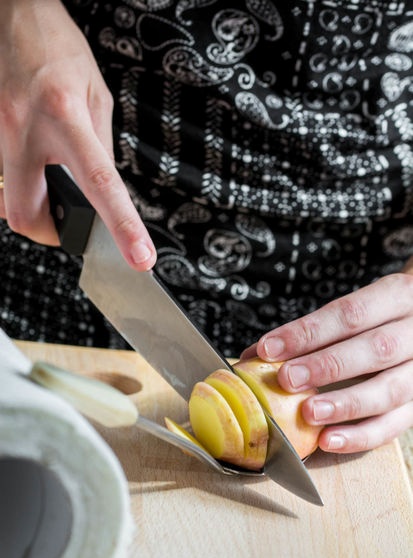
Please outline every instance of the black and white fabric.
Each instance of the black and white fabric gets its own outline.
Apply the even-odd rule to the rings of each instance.
[[[400,269],[413,250],[413,0],[284,0],[262,1],[178,0],[114,1],[66,0],[65,4],[88,39],[115,100],[114,128],[117,166],[158,248],[157,272],[208,337],[227,355],[236,355],[270,329],[309,312],[335,298]],[[122,347],[124,343],[76,288],[80,260],[70,259],[59,250],[37,246],[13,234],[3,225],[1,263],[2,287],[1,314],[3,327],[16,337],[90,345]]]

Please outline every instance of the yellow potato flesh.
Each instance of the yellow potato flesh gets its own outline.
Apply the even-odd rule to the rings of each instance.
[[[267,412],[272,413],[273,410],[268,397],[270,393],[275,393],[281,396],[288,396],[289,394],[279,386],[276,377],[276,373],[281,365],[278,363],[264,363],[262,366],[258,359],[251,362],[241,363],[243,362],[238,363],[233,367],[238,375],[253,392],[263,407]],[[256,361],[256,367],[253,366]]]
[[[204,450],[206,450],[193,435],[184,428],[169,418],[165,416],[165,423],[168,430],[184,438],[195,445]]]
[[[207,450],[212,456],[218,459],[231,462],[244,454],[244,437],[240,426],[231,408],[223,396],[212,386],[204,382],[198,382],[194,387],[189,402],[189,416],[192,429],[196,438]]]
[[[267,452],[268,434],[268,425],[263,411],[256,397],[249,387],[238,377],[230,371],[224,369],[222,370],[217,370],[206,378],[205,382],[214,387],[225,399],[230,406],[241,428],[244,438],[244,452],[243,456],[239,456],[238,464],[246,468],[254,469],[258,469],[262,468],[265,462]]]

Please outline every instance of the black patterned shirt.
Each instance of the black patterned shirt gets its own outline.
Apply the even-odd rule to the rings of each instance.
[[[312,310],[383,275],[399,270],[413,251],[413,0],[400,1],[362,0],[289,0],[259,1],[179,0],[114,1],[70,0],[64,2],[87,37],[115,99],[114,129],[117,165],[158,249],[157,272],[197,323],[226,355],[235,355],[267,331]],[[5,321],[14,324],[16,336],[23,337],[22,321],[30,322],[33,337],[79,343],[121,347],[121,343],[75,286],[79,262],[70,261],[72,278],[67,282],[68,263],[60,251],[31,246],[31,266],[26,265],[26,242],[4,233],[25,268],[25,282],[45,314],[45,320],[33,317],[31,304],[19,305],[14,298],[4,308]],[[46,257],[51,289],[45,289],[35,265]],[[59,302],[67,306],[59,317],[53,310]],[[65,283],[66,293],[49,291]]]

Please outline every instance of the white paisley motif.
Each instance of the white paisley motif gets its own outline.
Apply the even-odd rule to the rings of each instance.
[[[243,63],[236,64],[233,68],[239,72],[237,80],[240,87],[245,90],[250,89],[256,84],[258,84],[263,87],[267,88],[276,81],[276,77],[274,73],[269,71],[265,72],[262,77],[262,80],[258,79],[255,73],[251,67]],[[282,101],[280,105],[277,106],[282,106]]]
[[[227,280],[223,278],[218,277],[218,278],[207,277],[206,275],[199,275],[199,282],[202,287],[203,288],[211,292],[213,291],[217,292],[224,291],[227,285]]]
[[[383,92],[390,101],[395,101],[400,98],[405,88],[406,88],[413,83],[413,77],[408,77],[401,79],[397,73],[389,72],[384,74],[381,81]]]
[[[138,41],[132,37],[117,36],[116,32],[111,28],[104,28],[99,35],[100,44],[106,48],[135,60],[141,60],[142,56],[142,53],[140,45]]]
[[[133,10],[129,8],[122,6],[124,7],[119,7],[115,9],[114,16],[114,21],[119,28],[129,29],[132,28],[136,20],[135,15]]]
[[[329,33],[333,33],[337,31],[339,22],[339,15],[336,10],[329,9],[325,9],[320,12],[319,17],[319,22],[322,28]]]
[[[397,53],[393,53],[386,56],[385,61],[386,65],[390,68],[395,71],[406,71],[410,70],[413,64],[411,57],[404,54]]]
[[[254,72],[250,66],[243,64],[239,64],[235,67],[239,72],[237,79],[238,83],[241,88],[245,90],[247,89],[251,89],[257,81],[256,76]]]
[[[397,230],[391,233],[385,238],[384,243],[384,247],[387,253],[400,258],[405,258],[411,256],[413,252],[413,226],[404,226],[406,227]]]
[[[240,271],[246,268],[251,260],[252,250],[250,242],[244,237],[232,231],[212,229],[206,233],[204,240],[204,246],[208,255],[199,258],[199,267],[203,273],[209,276],[216,277],[226,276]]]
[[[182,205],[172,214],[168,220],[168,228],[177,238],[184,238],[184,235],[179,233],[176,229],[179,225],[192,223],[193,224],[208,222],[211,218],[211,214],[208,209],[198,204],[189,202]]]
[[[165,209],[152,205],[146,200],[136,192],[132,184],[128,181],[125,182],[131,195],[131,197],[136,207],[139,208],[139,213],[142,219],[148,219],[152,221],[152,222],[159,221],[164,218],[165,213]]]
[[[164,18],[154,15],[143,14],[138,18],[137,25],[137,34],[144,48],[148,50],[155,51],[161,50],[167,46],[181,44],[191,46],[194,42],[192,35],[188,31]],[[157,34],[152,32],[155,25],[157,29]]]
[[[270,285],[266,282],[262,281],[259,281],[255,289],[242,277],[237,275],[232,275],[228,281],[228,285],[232,296],[234,300],[245,300],[252,295],[258,299],[266,296],[270,293],[271,289]]]
[[[137,8],[148,11],[154,11],[161,10],[170,6],[174,3],[173,0],[124,0],[125,3],[132,7]]]
[[[193,288],[196,287],[196,271],[194,267],[186,258],[174,255],[170,255],[158,258],[157,267],[157,271],[162,280],[170,284],[176,286]]]
[[[188,48],[181,48],[177,47],[167,52],[163,60],[163,65],[165,72],[172,76],[176,79],[184,83],[200,87],[205,86],[216,85],[228,81],[233,75],[233,69],[219,68],[210,64],[195,50]]]
[[[188,20],[184,20],[182,16],[188,10],[195,8],[201,8],[215,3],[218,0],[179,0],[176,9],[175,13],[177,18],[182,24],[187,25],[191,25],[192,21]]]
[[[389,48],[395,50],[399,52],[408,53],[413,52],[413,21],[411,21],[395,29],[390,35],[388,44]]]
[[[223,10],[217,13],[212,22],[212,29],[219,42],[210,44],[207,49],[208,56],[215,64],[234,64],[240,60],[249,52],[254,48],[257,43],[259,35],[259,29],[255,20],[247,13],[237,10]]]
[[[266,248],[264,251],[257,253],[258,256],[265,257],[271,255],[275,249],[275,239],[274,235],[267,225],[265,224],[263,220],[258,217],[253,215],[240,214],[236,216],[235,225],[240,232],[252,240],[265,244]]]
[[[370,31],[374,24],[374,20],[371,15],[365,13],[361,13],[354,18],[354,22],[352,27],[352,31],[356,34],[360,35],[364,35]]]
[[[282,36],[284,29],[283,21],[277,9],[271,1],[267,0],[246,0],[246,6],[254,15],[274,28],[274,35],[270,36],[266,35],[266,39],[269,40],[274,41],[278,39]]]
[[[235,97],[235,103],[238,110],[258,125],[266,127],[270,129],[280,129],[284,128],[288,125],[290,118],[285,114],[281,114],[281,122],[277,123],[273,122],[270,117],[267,109],[263,103],[259,100],[257,96],[249,92],[239,92]]]
[[[167,255],[172,255],[172,257],[184,257],[187,251],[184,243],[179,239],[174,236],[164,229],[163,225],[158,225],[154,223],[147,223],[147,227],[151,236],[153,237],[157,236],[160,240],[160,244],[157,250],[158,255],[158,259]],[[162,244],[169,243],[167,247]]]

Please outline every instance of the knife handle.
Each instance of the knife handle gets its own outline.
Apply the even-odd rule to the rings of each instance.
[[[50,363],[39,361],[35,361],[28,376],[31,380],[60,396],[84,415],[107,427],[121,427],[134,425],[138,419],[138,409],[128,397],[114,387],[97,380],[67,371]]]
[[[45,173],[50,204],[50,211],[54,221],[59,237],[62,248],[71,255],[82,255],[86,247],[95,214],[95,210],[83,194],[68,172],[61,165],[47,165],[45,168]]]

